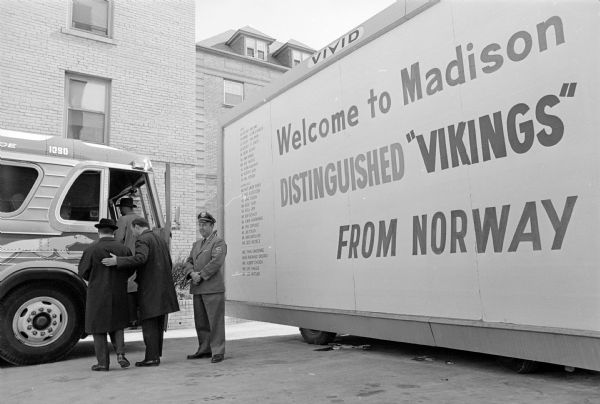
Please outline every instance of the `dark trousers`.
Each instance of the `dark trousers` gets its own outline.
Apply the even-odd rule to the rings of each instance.
[[[138,305],[137,298],[138,292],[129,292],[128,294],[127,292],[128,302],[128,311],[130,325],[131,324],[137,325],[139,316],[138,315]]]
[[[94,347],[97,359],[98,364],[102,366],[108,367],[110,362],[109,357],[109,353],[107,340],[106,333],[96,333],[92,334],[94,343]],[[117,354],[125,354],[124,330],[117,330],[109,333],[110,339],[114,349]]]
[[[224,293],[215,293],[213,294],[199,294],[193,295],[194,321],[199,343],[198,351],[203,353],[212,352],[212,355],[225,353],[225,322],[224,318],[225,312],[225,297]]]
[[[165,326],[165,315],[159,316],[141,320],[142,332],[144,341],[146,348],[144,360],[150,361],[151,360],[158,360],[162,355],[163,342]]]

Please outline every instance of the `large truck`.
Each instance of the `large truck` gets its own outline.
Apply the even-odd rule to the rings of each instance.
[[[97,229],[93,226],[102,218],[118,219],[120,213],[115,205],[121,197],[133,197],[138,207],[137,214],[146,218],[152,227],[164,237],[168,237],[170,218],[165,221],[162,215],[151,162],[143,156],[110,147],[59,137],[4,130],[0,130],[0,358],[12,364],[26,365],[52,361],[64,357],[84,334],[84,322],[86,283],[77,275],[77,266],[84,249],[97,238]]]
[[[594,0],[517,2],[417,1],[399,1],[332,43],[222,118],[220,185],[222,228],[228,247],[226,266],[227,307],[229,315],[298,326],[309,343],[325,343],[339,333],[485,353],[517,359],[521,370],[539,361],[600,371],[600,235],[596,229],[600,224],[600,2]]]

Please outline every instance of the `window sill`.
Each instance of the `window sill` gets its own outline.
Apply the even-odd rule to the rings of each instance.
[[[68,28],[64,27],[60,29],[62,33],[79,37],[93,40],[113,45],[115,45],[118,43],[114,39],[101,36],[86,32]]]

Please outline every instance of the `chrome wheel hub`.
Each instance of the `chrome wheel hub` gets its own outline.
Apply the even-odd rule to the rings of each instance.
[[[29,346],[39,347],[51,344],[57,340],[64,333],[65,327],[68,321],[68,315],[66,309],[62,303],[54,298],[45,296],[40,296],[23,303],[16,312],[13,321],[13,331],[16,338],[22,343]]]

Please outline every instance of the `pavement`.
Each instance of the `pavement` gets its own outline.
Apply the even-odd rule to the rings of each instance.
[[[247,404],[328,403],[366,403],[531,404],[600,404],[600,373],[580,370],[569,373],[557,366],[544,366],[538,373],[526,375],[517,374],[501,365],[494,356],[349,336],[338,337],[335,345],[323,347],[304,343],[296,328],[260,322],[241,322],[226,325],[227,347],[225,361],[212,365],[209,359],[187,360],[186,355],[195,351],[197,342],[194,330],[167,330],[163,357],[159,367],[122,369],[117,365],[115,355],[111,356],[112,365],[109,372],[91,372],[90,367],[95,361],[92,339],[81,340],[64,361],[25,367],[16,367],[0,362],[0,404],[34,403],[98,403],[113,402],[136,403],[240,403]],[[143,358],[144,348],[140,332],[126,332],[127,356],[132,363]]]
[[[242,320],[229,317],[226,317],[226,337],[227,341],[231,341],[241,339],[297,334],[299,333],[298,327],[294,327],[270,323]],[[169,329],[165,334],[165,339],[197,338],[195,329]],[[141,327],[136,330],[129,329],[125,333],[125,342],[143,341]],[[93,342],[93,337],[90,335],[81,341],[86,341]]]

